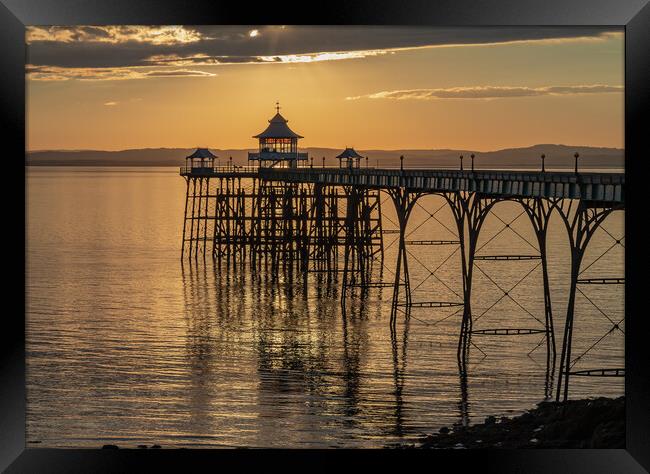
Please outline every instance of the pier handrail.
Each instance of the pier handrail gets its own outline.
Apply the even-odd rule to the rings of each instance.
[[[249,166],[228,165],[224,166],[202,167],[180,166],[180,175],[207,175],[212,174],[216,175],[223,174],[257,174],[258,168],[257,166]]]
[[[370,176],[434,177],[439,178],[467,178],[484,179],[488,178],[505,179],[517,179],[553,182],[557,181],[566,182],[582,182],[589,183],[593,182],[617,184],[625,184],[625,174],[620,172],[581,172],[577,174],[572,171],[550,171],[542,172],[534,170],[477,170],[473,171],[467,170],[447,169],[407,168],[403,169],[383,167],[379,168],[365,168],[313,167],[302,167],[300,168],[260,168],[260,176],[264,178],[279,174],[284,174],[298,176],[327,174],[332,175]]]

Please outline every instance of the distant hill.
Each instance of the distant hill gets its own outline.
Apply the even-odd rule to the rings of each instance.
[[[391,150],[357,150],[361,155],[369,157],[369,166],[392,167],[399,166],[399,155],[405,155],[404,166],[410,168],[457,168],[459,164],[459,155],[465,155],[464,166],[470,167],[470,153],[475,153],[475,168],[527,168],[536,169],[540,167],[540,154],[545,153],[547,168],[572,168],[574,161],[573,154],[577,151],[580,155],[579,167],[584,168],[624,168],[624,150],[615,148],[603,148],[546,144],[540,144],[529,147],[505,149],[487,152],[478,152],[470,150],[435,150],[413,149]],[[77,150],[35,151],[26,153],[26,165],[35,166],[180,166],[184,164],[184,158],[195,150],[188,148],[166,148],[154,149],[148,148],[117,151]],[[314,157],[314,166],[321,166],[324,156],[326,166],[334,166],[338,163],[335,158],[342,150],[327,148],[306,148],[301,150]],[[219,158],[221,164],[226,164],[231,156],[235,165],[247,165],[247,149],[218,149],[210,148]]]

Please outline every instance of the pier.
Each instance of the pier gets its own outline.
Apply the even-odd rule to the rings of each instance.
[[[597,278],[581,278],[583,256],[594,233],[611,213],[625,210],[625,177],[623,173],[579,173],[577,153],[575,170],[571,172],[474,170],[465,170],[455,170],[415,169],[380,169],[361,166],[363,157],[348,147],[338,156],[339,168],[315,167],[306,154],[298,151],[298,134],[290,130],[278,107],[267,129],[255,136],[259,141],[259,150],[248,155],[251,166],[215,166],[216,155],[201,147],[187,158],[187,164],[179,170],[187,183],[181,259],[196,262],[212,257],[220,264],[248,264],[255,271],[266,267],[274,278],[281,272],[322,273],[328,280],[340,277],[342,309],[346,311],[346,300],[351,292],[366,292],[373,288],[392,288],[390,325],[393,332],[399,315],[408,318],[414,308],[459,307],[458,361],[462,377],[473,335],[484,337],[512,337],[541,334],[545,345],[548,377],[552,377],[556,367],[557,346],[546,250],[549,223],[553,215],[559,216],[567,233],[570,247],[571,269],[555,396],[556,400],[567,400],[571,376],[624,376],[626,369],[619,367],[596,367],[575,371],[574,364],[586,354],[572,355],[576,295],[580,285],[625,284],[623,276],[604,275]],[[481,316],[472,314],[472,283],[477,261],[499,262],[504,265],[523,260],[539,260],[544,296],[544,314],[541,328],[505,327],[474,329],[472,323]],[[461,258],[462,292],[460,301],[413,301],[409,276],[407,247],[419,245],[449,245],[457,247]],[[503,201],[517,202],[533,227],[537,252],[524,254],[481,254],[477,245],[482,226],[494,206]],[[421,198],[430,195],[441,196],[453,215],[456,237],[448,240],[407,240],[409,217]],[[378,280],[372,266],[384,266],[384,234],[398,233],[395,272],[392,281]],[[391,230],[383,227],[382,204],[392,201],[397,218]],[[611,331],[622,331],[619,321],[611,320]],[[506,298],[511,290],[500,288]],[[622,245],[621,239],[615,239],[615,245]]]

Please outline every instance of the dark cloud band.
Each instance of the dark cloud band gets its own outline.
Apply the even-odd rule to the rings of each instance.
[[[569,40],[580,38],[594,39],[605,38],[611,33],[620,34],[621,30],[583,27],[507,28],[359,27],[310,27],[302,26],[280,27],[227,27],[183,26],[165,30],[160,27],[125,27],[30,27],[28,31],[28,63],[34,66],[46,66],[64,68],[116,68],[169,65],[171,59],[184,60],[186,64],[218,64],[281,61],[283,56],[316,54],[326,52],[348,52],[453,45],[476,45],[522,41]]]

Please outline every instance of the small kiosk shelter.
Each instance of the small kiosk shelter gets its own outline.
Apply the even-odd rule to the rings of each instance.
[[[186,168],[191,171],[199,171],[212,170],[214,167],[214,160],[218,157],[205,148],[197,148],[192,154],[186,157]]]
[[[356,152],[353,148],[348,147],[340,154],[336,157],[339,161],[340,168],[346,168],[351,169],[356,168],[360,168],[360,161],[363,157]]]

